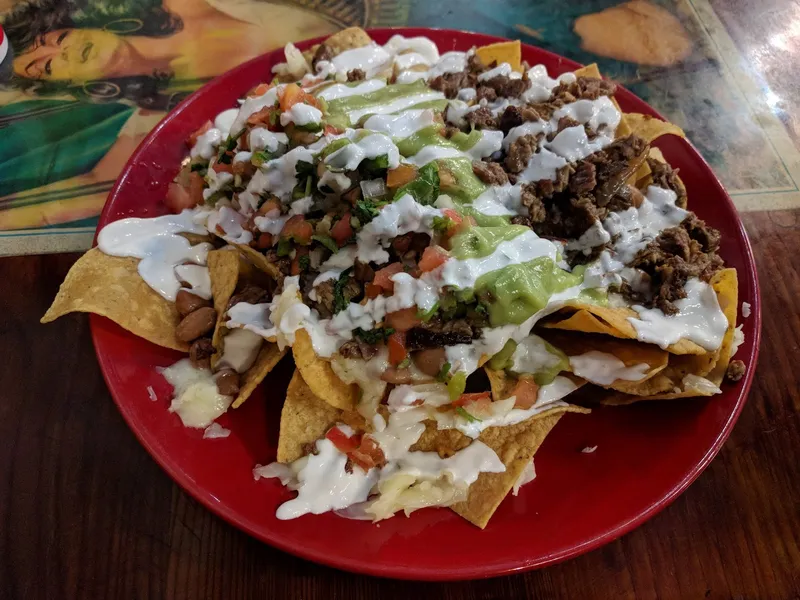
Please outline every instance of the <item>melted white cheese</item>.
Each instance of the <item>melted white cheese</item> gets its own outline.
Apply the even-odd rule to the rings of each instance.
[[[629,367],[614,355],[594,350],[581,355],[568,357],[574,374],[592,383],[603,386],[607,386],[618,380],[633,381],[639,381],[645,377],[649,369],[649,365],[645,363],[636,364]]]
[[[194,368],[188,358],[184,358],[172,365],[160,371],[163,376],[174,387],[173,398],[169,410],[178,414],[185,427],[205,428],[226,411],[232,402],[232,397],[219,394],[214,378],[209,370]]]

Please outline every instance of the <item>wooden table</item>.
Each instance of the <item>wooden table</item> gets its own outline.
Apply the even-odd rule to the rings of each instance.
[[[176,486],[139,445],[112,403],[96,362],[85,316],[71,316],[44,327],[38,323],[76,255],[7,258],[0,261],[0,324],[5,362],[0,371],[0,512],[0,598],[296,598],[309,599],[404,598],[714,598],[800,598],[800,210],[749,212],[742,216],[754,247],[761,279],[764,323],[761,356],[750,398],[729,441],[705,473],[673,505],[641,527],[605,547],[558,566],[521,575],[469,583],[427,584],[388,581],[343,573],[300,560],[255,541],[206,511]],[[758,54],[765,81],[780,98],[778,113],[795,141],[798,103],[796,47],[780,53],[760,45],[772,32],[785,30],[790,16],[800,14],[776,2],[726,0],[713,5],[746,55]]]

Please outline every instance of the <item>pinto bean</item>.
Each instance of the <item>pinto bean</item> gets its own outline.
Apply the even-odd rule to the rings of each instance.
[[[222,368],[215,376],[216,385],[219,393],[223,395],[233,396],[238,395],[240,388],[240,381],[239,374],[234,370],[230,368]]]
[[[216,323],[217,312],[211,307],[202,307],[186,315],[179,324],[176,329],[176,337],[180,340],[186,342],[190,342],[209,333],[213,330]]]
[[[192,365],[197,368],[206,369],[210,369],[210,364],[211,356],[216,352],[209,338],[201,338],[194,341],[190,347],[189,354]]]
[[[180,289],[177,294],[175,302],[178,312],[182,318],[200,308],[211,306],[211,302],[196,295],[185,289]]]

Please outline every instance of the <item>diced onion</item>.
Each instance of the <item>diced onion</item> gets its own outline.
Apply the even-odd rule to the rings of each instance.
[[[287,485],[295,480],[295,475],[292,469],[287,465],[275,462],[266,465],[257,465],[253,470],[254,481],[255,479],[257,481],[262,478],[276,478],[280,479],[282,485]]]
[[[368,199],[370,198],[381,197],[385,195],[387,191],[384,179],[374,179],[372,180],[361,180],[360,185],[363,196]]]
[[[351,505],[343,509],[335,510],[334,514],[343,518],[354,520],[361,520],[372,521],[373,517],[367,512],[367,508],[371,505],[371,501],[367,501]]]

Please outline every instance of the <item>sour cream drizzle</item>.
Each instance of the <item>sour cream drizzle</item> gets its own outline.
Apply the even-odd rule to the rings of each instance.
[[[208,251],[212,248],[211,244],[205,243],[194,245],[178,233],[207,234],[207,229],[193,219],[198,211],[185,210],[180,214],[149,218],[128,218],[113,222],[102,229],[98,235],[98,247],[103,253],[114,256],[139,258],[138,271],[143,280],[155,291],[167,300],[174,301],[181,284],[176,271],[176,266],[186,264],[205,265]]]

